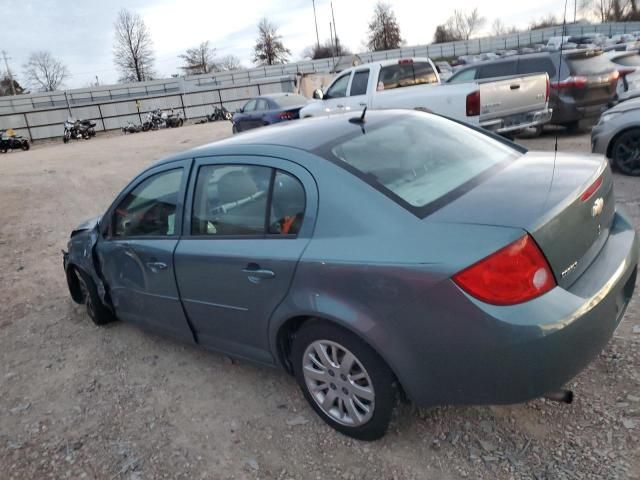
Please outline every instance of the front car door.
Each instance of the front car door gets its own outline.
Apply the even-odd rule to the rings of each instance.
[[[97,245],[98,261],[116,314],[119,318],[186,341],[193,341],[193,335],[182,308],[175,280],[173,261],[173,253],[178,242],[181,229],[184,198],[191,159],[165,165],[149,171],[136,179],[116,200],[105,216],[100,238]]]
[[[207,347],[266,363],[273,363],[268,340],[268,322],[272,313],[288,292],[297,263],[312,234],[317,207],[317,192],[315,183],[307,170],[293,162],[265,157],[244,156],[240,157],[213,157],[196,160],[190,185],[182,237],[175,252],[176,276],[184,307],[196,333],[199,342]]]
[[[354,71],[349,90],[349,94],[345,99],[345,109],[347,110],[362,111],[367,105],[367,91],[370,79],[370,70],[367,68]]]
[[[251,128],[252,123],[257,101],[256,99],[250,99],[245,105],[242,110],[236,123],[238,131],[243,131]]]

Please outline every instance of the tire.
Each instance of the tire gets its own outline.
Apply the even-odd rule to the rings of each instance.
[[[382,358],[367,344],[353,333],[333,324],[316,320],[313,320],[302,325],[296,334],[293,342],[291,358],[296,379],[305,397],[317,414],[330,426],[343,434],[360,440],[369,441],[379,439],[385,434],[397,402],[397,389],[394,375]],[[329,398],[331,402],[324,406],[320,404]],[[344,365],[351,359],[350,367]]]
[[[236,125],[237,124],[233,124],[232,127],[232,134],[236,134],[240,132],[239,131]]]
[[[64,134],[63,135],[63,143],[67,144],[70,138],[70,136],[66,133]]]
[[[614,165],[622,174],[633,176],[640,176],[640,129],[636,128],[627,131],[623,133],[615,140],[611,150],[611,156]]]
[[[28,141],[27,140],[23,140],[21,143],[21,146],[22,150],[27,151],[30,149],[30,146]]]
[[[182,127],[184,122],[183,123],[183,119],[179,119],[178,124],[177,126],[180,127]]]
[[[586,132],[588,130],[581,124],[582,123],[578,120],[570,122],[569,122],[563,125],[567,130],[570,133],[574,134],[578,134]]]
[[[110,310],[105,306],[103,304],[98,295],[96,287],[92,279],[84,272],[78,269],[74,269],[83,297],[83,303],[86,305],[87,313],[93,322],[99,326],[108,324],[116,320],[116,318]]]

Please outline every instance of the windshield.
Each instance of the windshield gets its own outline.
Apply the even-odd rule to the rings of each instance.
[[[353,169],[364,179],[393,197],[411,209],[422,209],[448,194],[465,187],[494,168],[518,157],[521,153],[503,143],[475,130],[435,115],[415,112],[395,118],[379,127],[350,137],[331,146],[329,150],[333,161]]]

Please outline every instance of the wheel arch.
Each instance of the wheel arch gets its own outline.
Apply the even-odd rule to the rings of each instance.
[[[619,131],[612,137],[607,146],[606,153],[606,157],[610,159],[612,158],[612,150],[615,143],[623,134],[633,130],[638,130],[640,133],[640,126],[627,126]]]
[[[296,332],[305,324],[309,322],[323,322],[335,325],[355,335],[366,344],[382,359],[392,372],[395,379],[402,398],[408,398],[401,379],[393,363],[388,357],[382,349],[368,338],[364,331],[357,328],[351,323],[332,316],[319,313],[303,313],[289,316],[281,322],[275,331],[275,339],[274,344],[277,361],[285,370],[288,374],[293,375],[293,369],[290,359],[291,349]]]

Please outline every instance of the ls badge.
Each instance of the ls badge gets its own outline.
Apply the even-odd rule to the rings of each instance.
[[[602,213],[604,206],[604,201],[602,197],[598,197],[594,202],[591,212],[592,217],[596,217]]]

